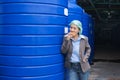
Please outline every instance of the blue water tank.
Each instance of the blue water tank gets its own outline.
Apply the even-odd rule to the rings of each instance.
[[[94,63],[93,62],[94,56],[94,22],[91,16],[89,16],[89,27],[90,31],[89,29],[90,33],[90,37],[89,41],[91,48],[91,54],[89,60],[90,64]]]
[[[61,54],[60,47],[61,49],[62,38],[64,34],[64,27],[67,26],[67,15],[66,11],[67,5],[67,0],[17,0],[1,0],[0,3],[0,80],[63,80],[64,78],[64,70],[63,57]]]
[[[91,30],[92,28],[91,27],[92,25],[90,19],[91,21],[90,17],[91,19],[90,15],[89,15],[86,13],[84,13],[82,19],[83,17],[82,21],[83,25],[83,30],[82,34],[87,36],[89,40],[89,42],[91,49],[91,53],[89,59],[89,63],[92,64],[92,61],[94,56],[93,51],[93,47],[92,40],[93,42]]]
[[[89,38],[90,37],[89,24],[89,15],[87,13],[83,13],[82,22],[83,32],[81,33]]]
[[[84,10],[79,6],[76,4],[76,0],[68,0],[68,24],[73,20],[78,20],[82,21],[82,17],[83,13]]]

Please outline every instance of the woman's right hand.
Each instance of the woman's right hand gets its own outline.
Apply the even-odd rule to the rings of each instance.
[[[72,33],[70,31],[66,36],[67,40],[71,40],[69,39],[72,38]]]

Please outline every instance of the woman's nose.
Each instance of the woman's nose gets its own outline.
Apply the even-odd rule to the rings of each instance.
[[[73,31],[75,30],[71,28],[70,31],[74,32]]]

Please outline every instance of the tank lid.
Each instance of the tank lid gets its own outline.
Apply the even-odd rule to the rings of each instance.
[[[76,4],[76,0],[70,0],[68,1]]]

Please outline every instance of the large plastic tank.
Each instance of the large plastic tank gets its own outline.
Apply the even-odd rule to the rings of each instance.
[[[91,48],[91,54],[89,59],[89,63],[92,64],[93,56],[94,58],[93,54],[93,50],[92,37],[92,32],[91,34],[92,30],[91,31],[92,27],[91,18],[90,20],[91,17],[86,13],[84,13],[82,18],[83,30],[82,34],[88,37],[90,46]]]
[[[17,0],[1,0],[0,3],[0,80],[63,80],[64,78],[64,70],[63,57],[60,50],[63,34],[64,36],[64,28],[67,24],[67,16],[66,10],[67,4],[67,0]]]
[[[90,33],[89,29],[90,31],[89,26],[89,15],[86,13],[84,13],[82,17],[82,24],[83,30],[82,34],[88,37],[89,39],[90,37]]]
[[[73,20],[78,20],[82,21],[82,17],[83,13],[84,10],[79,6],[76,4],[76,0],[68,0],[68,24]]]
[[[89,60],[90,64],[93,64],[94,54],[94,22],[91,16],[89,16],[89,28],[90,34],[90,38],[89,42],[91,47],[91,54]]]

